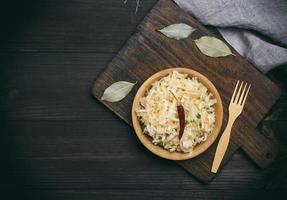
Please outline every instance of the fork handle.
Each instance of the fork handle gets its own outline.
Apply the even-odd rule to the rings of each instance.
[[[230,118],[229,119],[227,125],[221,137],[217,146],[217,147],[213,162],[211,172],[216,173],[217,173],[219,167],[222,161],[227,149],[229,143],[231,132],[232,127],[235,120]]]

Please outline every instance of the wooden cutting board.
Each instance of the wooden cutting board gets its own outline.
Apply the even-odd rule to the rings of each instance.
[[[266,167],[275,159],[277,152],[277,147],[271,139],[267,138],[255,130],[259,123],[270,109],[280,95],[280,91],[278,87],[249,63],[235,51],[236,56],[229,56],[221,58],[213,58],[203,55],[197,48],[193,40],[205,35],[212,35],[208,30],[191,16],[179,8],[175,3],[170,0],[159,0],[158,2],[137,28],[136,33],[131,37],[120,51],[110,63],[103,73],[98,77],[93,88],[93,94],[99,100],[105,89],[113,83],[122,80],[133,82],[137,81],[138,83],[129,95],[123,100],[117,103],[101,102],[131,126],[131,108],[133,99],[137,90],[143,82],[153,74],[168,67],[185,67],[193,69],[203,74],[212,81],[220,93],[224,107],[224,121],[222,129],[225,127],[228,116],[227,111],[230,98],[234,88],[235,84],[238,79],[252,83],[252,88],[243,112],[234,125],[232,132],[232,136],[229,147],[222,166],[229,160],[233,153],[240,148],[244,150],[249,157],[260,167]],[[204,182],[210,182],[216,175],[210,172],[212,162],[218,140],[205,153],[193,159],[185,161],[177,161],[177,163],[200,180]],[[156,31],[168,25],[183,22],[197,29],[189,38],[178,41],[173,39],[168,38]]]

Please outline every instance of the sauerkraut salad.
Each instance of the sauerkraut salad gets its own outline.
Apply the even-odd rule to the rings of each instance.
[[[183,74],[176,71],[175,71],[157,81],[153,83],[151,87],[140,100],[140,106],[136,109],[136,113],[143,126],[143,132],[152,138],[152,142],[157,145],[161,146],[165,149],[171,152],[177,151],[190,152],[193,150],[196,145],[206,140],[209,135],[213,130],[215,122],[215,114],[214,105],[216,104],[216,100],[204,85],[198,81],[196,77],[190,78],[187,74]],[[177,99],[183,105],[185,112],[185,127],[183,135],[180,141],[178,136],[179,132],[179,122],[177,108]],[[176,99],[172,94],[173,93],[178,98]]]

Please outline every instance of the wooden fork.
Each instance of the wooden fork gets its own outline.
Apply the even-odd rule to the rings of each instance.
[[[233,124],[242,111],[248,95],[251,85],[246,83],[241,82],[240,86],[239,87],[240,80],[238,80],[233,93],[229,106],[229,117],[227,125],[219,141],[216,151],[212,166],[211,172],[215,173],[217,172],[221,162],[227,149],[229,143],[231,132],[231,131]]]

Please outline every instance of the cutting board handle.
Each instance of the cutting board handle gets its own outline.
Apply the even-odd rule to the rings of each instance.
[[[255,128],[254,132],[246,134],[241,134],[245,136],[240,136],[240,148],[244,150],[243,151],[247,153],[247,154],[259,167],[264,168],[271,164],[275,159],[276,158],[279,151],[278,144],[276,144],[277,142],[273,139],[269,138],[265,136],[257,130]]]

